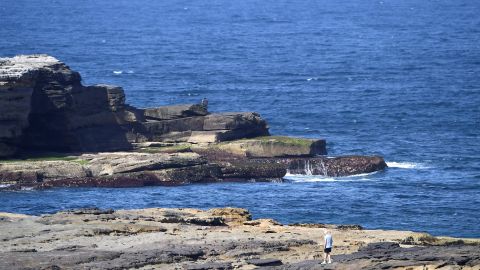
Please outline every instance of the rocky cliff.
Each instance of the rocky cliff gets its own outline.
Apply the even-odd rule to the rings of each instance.
[[[2,132],[0,140],[8,151],[0,151],[0,155],[10,155],[19,150],[28,151],[42,150],[53,151],[97,151],[126,149],[130,147],[129,141],[140,139],[138,123],[142,116],[136,109],[125,104],[125,96],[122,88],[108,85],[82,86],[80,74],[71,70],[68,66],[52,57],[44,55],[29,55],[0,59],[0,127],[9,132]]]
[[[213,114],[199,104],[174,105],[142,109],[127,105],[122,87],[107,85],[83,86],[79,73],[71,70],[67,65],[48,55],[23,55],[10,58],[0,58],[0,155],[4,160],[0,160],[0,187],[20,188],[25,187],[84,186],[120,187],[154,185],[168,185],[194,182],[241,181],[281,181],[286,172],[332,176],[342,176],[383,170],[387,166],[381,157],[367,157],[357,156],[330,158],[320,157],[327,154],[325,140],[270,136],[267,122],[256,112],[220,113]]]
[[[144,109],[139,109],[126,104],[124,92],[121,87],[105,85],[82,86],[80,73],[71,70],[67,65],[52,57],[45,55],[23,55],[10,58],[0,58],[0,156],[10,156],[19,151],[47,151],[80,152],[125,150],[133,148],[131,143],[148,141],[195,142],[212,142],[256,136],[268,135],[268,129],[265,121],[257,113],[241,113],[209,114],[201,105],[181,105]]]

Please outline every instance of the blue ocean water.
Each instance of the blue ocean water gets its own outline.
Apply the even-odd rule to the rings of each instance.
[[[283,222],[355,223],[374,228],[426,231],[436,235],[480,237],[480,54],[480,2],[472,0],[411,0],[295,1],[277,0],[251,1],[202,0],[180,1],[129,0],[81,1],[55,0],[0,0],[0,56],[12,56],[17,54],[48,53],[60,59],[82,74],[85,84],[108,83],[124,86],[129,104],[142,107],[179,103],[192,103],[208,96],[212,111],[258,111],[269,123],[272,134],[327,138],[329,154],[376,154],[384,156],[390,166],[385,172],[348,178],[293,177],[290,183],[233,183],[126,189],[60,189],[0,193],[0,211],[40,214],[67,208],[90,206],[121,208],[164,207],[210,207],[233,206],[249,208],[255,217],[271,217]]]

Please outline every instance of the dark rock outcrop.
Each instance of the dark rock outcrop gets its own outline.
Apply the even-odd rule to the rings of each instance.
[[[337,177],[354,175],[366,173],[370,173],[383,170],[387,167],[387,165],[382,157],[376,156],[341,156],[339,157],[321,157],[299,158],[288,158],[266,159],[256,159],[257,162],[265,162],[270,163],[272,162],[284,164],[286,165],[289,173],[294,174],[319,175],[333,177]]]
[[[140,130],[137,122],[142,120],[143,115],[139,114],[136,109],[125,104],[125,96],[122,88],[108,85],[98,85],[86,87],[81,84],[81,76],[63,63],[52,57],[44,55],[32,55],[0,59],[0,94],[1,108],[17,113],[0,113],[7,123],[0,122],[3,131],[8,127],[9,134],[1,134],[3,138],[8,139],[12,148],[27,151],[37,150],[52,151],[92,151],[119,150],[131,148],[129,140],[142,140],[142,136],[137,134]],[[9,103],[15,101],[11,109],[2,103]],[[3,150],[3,155],[12,154],[13,151],[7,152]]]

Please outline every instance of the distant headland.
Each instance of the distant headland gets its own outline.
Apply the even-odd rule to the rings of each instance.
[[[270,135],[266,121],[257,112],[210,113],[206,104],[184,104],[141,109],[126,104],[124,91],[121,87],[103,84],[83,87],[80,74],[55,58],[47,55],[21,55],[9,58],[0,58],[0,185],[4,188],[21,188],[26,187],[41,188],[61,186],[124,187],[154,185],[171,185],[194,182],[254,181],[281,181],[287,172],[293,173],[332,176],[345,176],[378,171],[387,167],[382,157],[374,156],[350,156],[326,157],[326,141],[321,139],[309,139]]]

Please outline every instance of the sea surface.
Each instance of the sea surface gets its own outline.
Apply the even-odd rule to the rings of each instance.
[[[384,156],[390,168],[383,172],[343,178],[289,175],[287,183],[232,183],[116,189],[82,188],[0,193],[0,211],[34,214],[48,213],[67,208],[96,206],[104,208],[183,207],[205,208],[231,206],[248,208],[256,218],[270,217],[286,223],[302,222],[357,224],[370,228],[424,231],[437,235],[480,237],[480,0],[381,0],[323,1],[249,0],[230,1],[224,0],[157,1],[153,0],[81,0],[0,0],[0,56],[12,56],[18,54],[45,53],[53,55],[81,73],[85,84],[106,83],[124,86],[129,104],[142,107],[182,103],[197,103],[204,97],[209,98],[211,111],[257,111],[268,121],[272,134],[327,139],[329,155],[355,154]]]

